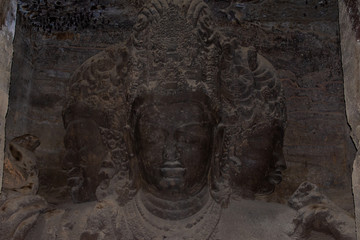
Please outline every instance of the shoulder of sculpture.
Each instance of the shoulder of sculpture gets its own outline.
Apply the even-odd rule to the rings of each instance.
[[[284,205],[259,201],[254,201],[242,199],[240,200],[232,200],[230,203],[228,208],[223,209],[221,218],[218,227],[218,231],[219,239],[238,239],[238,236],[243,236],[243,239],[283,239],[281,240],[291,239],[288,235],[293,229],[292,221],[296,215],[296,211]]]

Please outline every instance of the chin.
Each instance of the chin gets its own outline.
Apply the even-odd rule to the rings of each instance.
[[[185,182],[183,178],[181,177],[168,177],[166,178],[162,178],[159,182],[159,189],[166,191],[175,192],[182,192],[185,186]]]

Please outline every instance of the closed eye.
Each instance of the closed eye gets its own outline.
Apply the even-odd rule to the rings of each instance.
[[[149,131],[144,134],[143,133],[142,139],[146,142],[150,144],[156,144],[160,143],[165,142],[167,135],[167,134],[164,130],[160,129],[156,129],[156,130]]]
[[[203,138],[202,136],[197,136],[190,133],[178,132],[176,133],[175,139],[180,143],[192,144],[201,143],[201,142]]]

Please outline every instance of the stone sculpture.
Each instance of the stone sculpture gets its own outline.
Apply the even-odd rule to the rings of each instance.
[[[285,167],[282,154],[282,142],[285,119],[285,108],[280,84],[274,74],[274,69],[268,61],[256,53],[255,49],[239,47],[235,39],[228,39],[217,32],[212,23],[210,10],[203,1],[188,2],[176,1],[172,3],[156,1],[143,9],[136,24],[131,38],[127,43],[116,46],[88,60],[75,74],[69,92],[69,100],[64,112],[64,120],[67,131],[65,143],[68,150],[66,162],[75,175],[72,179],[74,200],[78,201],[95,200],[95,190],[99,184],[101,190],[109,187],[104,187],[116,171],[110,170],[116,168],[126,175],[131,161],[128,156],[133,149],[125,144],[139,139],[126,139],[126,135],[136,138],[135,134],[131,132],[135,127],[130,120],[136,113],[135,104],[147,95],[149,100],[170,96],[179,96],[177,102],[192,105],[186,101],[195,97],[190,95],[204,95],[202,100],[193,99],[196,102],[207,101],[209,110],[218,119],[211,126],[222,131],[218,144],[220,157],[217,170],[219,176],[245,195],[250,195],[256,192],[271,192],[275,184],[281,180],[281,169]],[[98,189],[97,199],[101,199],[104,192]],[[79,161],[78,149],[82,149],[81,157],[83,162]],[[268,149],[261,153],[253,148]],[[162,113],[157,113],[158,118],[168,110],[164,109]],[[98,177],[99,172],[103,173],[104,180]],[[109,156],[101,156],[105,152],[109,152]],[[247,156],[251,152],[258,156]],[[246,174],[255,169],[254,174]],[[256,175],[264,176],[261,180]],[[93,142],[102,139],[102,142]]]
[[[40,144],[39,139],[35,136],[27,134],[13,139],[8,145],[5,152],[4,177],[2,192],[0,196],[0,239],[23,239],[36,221],[39,216],[41,211],[46,209],[47,205],[46,201],[41,197],[36,194],[38,190],[38,174],[36,164],[36,158],[33,152]]]
[[[27,134],[22,136],[14,138],[9,145],[5,155],[4,173],[4,177],[3,188],[17,193],[26,194],[36,194],[38,189],[38,176],[36,165],[36,159],[33,153],[40,144],[39,139],[35,136]]]
[[[285,119],[285,106],[280,83],[271,64],[251,48],[243,48],[235,41],[219,33],[211,19],[211,13],[206,3],[200,0],[153,0],[142,9],[130,39],[91,58],[82,65],[73,76],[63,114],[66,129],[65,144],[67,151],[63,165],[69,170],[69,183],[73,200],[79,204],[67,205],[48,210],[38,217],[35,226],[29,231],[24,239],[240,239],[296,239],[306,239],[313,228],[311,221],[300,222],[301,216],[295,210],[282,205],[251,200],[233,200],[237,196],[252,199],[255,194],[272,193],[275,185],[281,181],[281,171],[285,168],[282,147]],[[305,231],[296,231],[295,225],[304,227]],[[349,239],[340,234],[338,239]],[[292,223],[296,218],[298,225]]]

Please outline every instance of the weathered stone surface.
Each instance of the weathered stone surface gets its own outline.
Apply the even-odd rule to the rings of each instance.
[[[302,183],[289,200],[289,206],[297,210],[298,210],[297,215],[294,220],[295,227],[294,231],[291,235],[295,237],[295,239],[308,239],[312,234],[309,230],[308,226],[311,225],[315,227],[311,230],[325,233],[328,237],[326,239],[332,238],[340,240],[357,240],[355,230],[355,219],[347,212],[340,208],[320,192],[317,186],[308,182]]]
[[[346,187],[350,196],[350,180],[349,176],[353,147],[349,141],[346,120],[344,114],[344,107],[340,53],[338,43],[339,31],[337,25],[337,1],[333,0],[325,2],[311,1],[281,1],[265,0],[261,1],[208,1],[221,32],[228,36],[236,36],[244,47],[252,45],[274,65],[282,82],[287,100],[288,122],[288,130],[285,135],[285,157],[289,163],[288,173],[292,176],[284,176],[288,181],[283,182],[278,192],[273,195],[274,199],[284,202],[302,181],[308,180],[328,189],[335,187],[341,190]],[[68,13],[70,18],[76,17],[83,4],[79,3],[78,13],[64,2],[49,1],[41,3],[23,1],[20,5],[27,4],[28,10],[21,10],[17,33],[14,63],[15,67],[12,76],[13,83],[19,87],[11,90],[7,132],[10,138],[26,133],[31,133],[45,139],[37,151],[41,177],[45,191],[54,188],[44,186],[52,181],[54,174],[59,173],[59,179],[63,177],[64,172],[60,170],[65,151],[61,139],[65,134],[62,128],[60,116],[67,81],[72,72],[84,61],[110,45],[128,38],[138,11],[142,5],[142,1],[107,1],[91,9],[92,3],[86,7],[84,14],[95,12],[101,13],[104,20],[96,23],[82,24],[87,19],[80,19],[66,30],[67,23],[55,26],[58,19],[45,20],[46,16],[35,15],[34,20],[30,19],[31,13],[36,13],[36,6],[43,4],[40,8],[45,9],[47,4],[52,14]],[[309,166],[318,166],[309,171]],[[59,182],[51,184],[60,187]],[[55,8],[57,4],[64,7]],[[60,21],[68,21],[66,17]]]
[[[253,45],[274,65],[283,84],[287,107],[287,129],[285,133],[284,154],[289,167],[285,172],[285,179],[272,197],[276,199],[281,199],[281,195],[289,196],[304,179],[330,190],[335,186],[340,191],[345,188],[351,198],[351,165],[353,160],[354,148],[349,137],[349,132],[345,116],[345,108],[342,81],[341,58],[339,44],[339,32],[337,21],[337,1],[275,1],[250,1],[241,3],[241,6],[234,5],[225,11],[242,12],[239,16],[243,16],[236,27],[225,21],[229,16],[219,19],[229,35],[236,36],[241,39],[242,45]],[[268,14],[271,8],[273,14]],[[250,22],[256,18],[256,23]],[[348,202],[349,207],[353,204]]]
[[[5,156],[4,170],[3,189],[5,190],[23,194],[25,195],[30,194],[36,194],[38,190],[39,186],[38,175],[38,171],[36,162],[36,158],[33,152],[40,144],[39,138],[31,135],[25,135],[16,138],[11,141],[6,149]]]
[[[28,233],[30,229],[34,226],[40,214],[39,213],[47,207],[47,203],[43,198],[38,195],[22,195],[14,196],[10,195],[8,199],[5,190],[2,194],[2,198],[7,199],[0,202],[0,223],[1,221],[0,229],[1,237],[4,239],[24,239]]]
[[[347,140],[347,129],[341,85],[342,81],[338,37],[336,6],[337,1],[328,1],[321,4],[317,1],[268,1],[238,1],[240,5],[235,5],[230,1],[209,1],[221,31],[231,36],[236,36],[244,46],[252,45],[274,65],[283,84],[287,99],[288,121],[288,131],[285,136],[285,157],[288,162],[288,169],[285,173],[284,180],[279,189],[271,198],[283,203],[302,181],[310,180],[327,189],[349,189],[343,194],[351,196],[349,176],[351,157],[351,146]],[[85,27],[81,26],[81,21],[74,23],[69,29],[47,28],[47,24],[57,23],[55,19],[44,24],[39,21],[45,17],[36,18],[33,25],[28,15],[19,20],[14,61],[15,67],[12,74],[12,81],[17,87],[11,90],[11,102],[7,132],[9,139],[27,133],[31,133],[44,139],[36,154],[39,158],[41,192],[53,202],[66,200],[65,194],[66,174],[61,168],[65,153],[62,139],[65,134],[60,117],[63,103],[60,97],[64,97],[66,84],[70,75],[82,62],[114,43],[128,39],[139,5],[133,5],[123,1],[107,1],[104,10],[93,9],[103,13],[105,21]],[[46,1],[52,5],[50,12],[55,15],[60,13],[54,7],[55,1]],[[71,14],[75,9],[68,8]],[[339,198],[339,194],[334,194],[335,198]],[[56,199],[52,196],[61,196]]]
[[[19,107],[25,101],[24,112],[14,109],[10,119],[29,124],[23,128],[41,133],[43,138],[50,138],[59,122],[55,116],[64,102],[61,97],[67,92],[63,114],[66,154],[62,163],[67,170],[73,199],[78,203],[97,199],[98,203],[66,204],[43,214],[46,204],[42,199],[32,196],[5,203],[1,209],[1,225],[10,229],[0,228],[6,237],[55,239],[59,238],[96,239],[238,239],[240,235],[248,239],[307,239],[314,231],[325,231],[330,224],[336,231],[327,232],[335,238],[352,240],[352,218],[342,223],[340,210],[316,211],[312,201],[305,201],[301,194],[296,195],[296,211],[280,204],[245,200],[238,198],[270,193],[282,179],[281,172],[284,168],[283,144],[285,116],[285,105],[280,83],[271,64],[252,47],[241,47],[249,44],[253,33],[259,34],[261,40],[254,45],[266,44],[259,50],[268,55],[284,76],[299,79],[297,91],[289,87],[288,96],[308,99],[304,105],[295,101],[289,120],[295,122],[307,114],[318,114],[321,118],[332,114],[341,116],[341,88],[336,81],[318,83],[314,86],[306,82],[335,70],[328,58],[318,59],[305,49],[307,44],[323,42],[319,38],[297,31],[289,37],[294,41],[287,50],[296,50],[298,42],[305,42],[300,49],[311,64],[306,63],[294,53],[278,55],[273,52],[283,48],[266,41],[274,34],[262,25],[258,28],[248,24],[242,24],[240,20],[249,21],[267,11],[273,1],[247,1],[240,4],[227,1],[210,2],[212,10],[204,1],[152,0],[141,10],[128,41],[109,48],[86,61],[74,74],[66,92],[66,77],[81,57],[74,57],[67,62],[62,49],[52,48],[53,39],[44,40],[40,37],[58,37],[57,20],[35,15],[33,24],[25,25],[19,34],[28,34],[25,27],[44,26],[41,33],[29,36],[53,49],[54,56],[35,47],[30,61],[21,57],[17,61],[27,63],[29,74],[14,74],[18,83],[29,81],[20,88],[26,92],[22,95],[14,95],[14,100]],[[296,138],[286,147],[288,157],[294,156],[290,168],[298,162],[310,168],[297,175],[300,179],[306,177],[334,188],[338,173],[321,154],[330,150],[337,168],[344,160],[345,145],[333,149],[336,141],[342,143],[343,137],[320,146],[306,145]],[[48,7],[53,15],[57,9],[70,10],[59,0],[52,9],[45,1],[29,8]],[[306,8],[291,1],[286,18],[299,15],[291,7]],[[88,48],[98,52],[104,46],[100,39],[90,43]],[[53,159],[43,157],[40,161],[43,171]],[[64,156],[58,145],[48,156]],[[44,83],[44,88],[35,85],[39,81],[55,81],[60,84]],[[66,34],[65,46],[72,43],[74,35]],[[56,138],[42,150],[41,156],[56,143]],[[17,141],[32,149],[35,145],[28,141]],[[340,187],[348,186],[348,179],[338,183]],[[75,9],[75,18],[64,18],[81,22]],[[217,16],[219,29],[212,20],[212,15]],[[330,18],[326,10],[322,9],[320,15]],[[328,173],[316,171],[326,165]],[[314,190],[302,186],[301,193]],[[49,111],[49,120],[40,112]],[[329,98],[331,106],[321,106]],[[263,14],[260,19],[274,21]],[[45,60],[35,57],[41,52]],[[349,228],[335,228],[339,224]],[[25,15],[21,21],[30,21]],[[304,71],[315,73],[305,76]],[[341,127],[338,131],[343,132],[347,128]],[[16,131],[10,128],[11,135]],[[319,7],[327,8],[325,3]],[[55,168],[58,163],[52,161]]]
[[[342,61],[343,65],[346,108],[347,119],[351,129],[351,136],[355,146],[359,151],[360,129],[360,93],[359,89],[360,83],[360,67],[359,63],[360,55],[360,47],[359,43],[360,39],[359,7],[359,1],[355,0],[351,1],[339,1],[339,19],[341,34]],[[360,239],[360,156],[358,151],[354,160],[353,169],[352,180],[355,208],[357,235]]]
[[[16,1],[12,0],[1,0],[0,3],[0,69],[0,191],[1,193],[2,183],[3,170],[4,158],[5,136],[5,117],[7,112],[8,106],[8,93],[9,89],[10,75],[13,52],[13,42],[15,27]]]
[[[2,26],[4,24],[6,16],[8,12],[8,1],[2,0],[0,2],[0,26]]]
[[[35,224],[40,214],[47,207],[47,203],[41,196],[36,195],[39,187],[38,172],[35,155],[33,151],[39,146],[40,142],[37,137],[28,134],[13,139],[6,148],[4,170],[3,190],[0,196],[0,233],[2,239],[24,239],[28,232]]]

